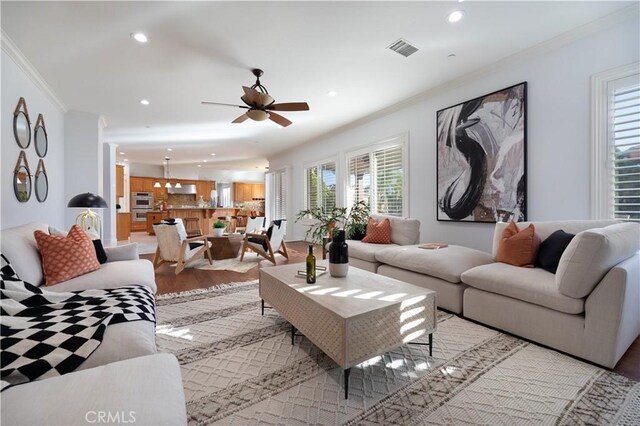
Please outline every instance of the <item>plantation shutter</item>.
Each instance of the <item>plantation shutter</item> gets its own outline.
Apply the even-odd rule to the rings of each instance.
[[[330,162],[321,165],[321,206],[325,212],[331,211],[336,205],[336,167],[335,162]]]
[[[640,221],[640,87],[636,84],[614,89],[610,96],[610,144],[610,175],[613,181],[611,187],[611,204],[614,218]]]
[[[348,202],[349,207],[356,202],[365,201],[370,204],[371,177],[370,162],[370,153],[351,157],[348,164],[349,181]]]
[[[403,151],[403,145],[394,146],[373,152],[375,176],[375,187],[376,187],[374,204],[376,205],[375,211],[378,213],[393,216],[403,216],[403,206],[404,202],[403,198],[404,188]]]
[[[282,171],[274,173],[274,190],[275,194],[274,211],[274,215],[273,220],[280,219],[286,219],[286,196],[287,198],[286,189],[286,171]]]
[[[306,169],[305,184],[306,199],[305,200],[306,205],[304,206],[308,209],[318,207],[318,170],[317,166],[313,166]]]

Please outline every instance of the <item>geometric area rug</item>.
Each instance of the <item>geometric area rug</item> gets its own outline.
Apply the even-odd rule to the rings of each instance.
[[[160,351],[174,353],[181,365],[189,424],[276,425],[399,425],[454,424],[517,425],[636,424],[640,422],[640,383],[606,370],[439,310],[437,331],[434,335],[433,357],[429,357],[427,346],[406,345],[360,364],[351,370],[348,401],[344,399],[342,388],[343,371],[305,337],[296,337],[295,345],[291,345],[288,323],[273,309],[267,309],[261,316],[257,282],[253,281],[157,297],[157,344]]]

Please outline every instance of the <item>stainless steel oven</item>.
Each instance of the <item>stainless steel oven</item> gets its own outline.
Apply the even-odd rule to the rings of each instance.
[[[147,192],[132,192],[132,210],[139,209],[153,209],[153,193]]]
[[[149,209],[134,209],[136,208],[132,209],[132,221],[135,222],[146,222],[147,218],[147,212],[148,212],[152,211]]]

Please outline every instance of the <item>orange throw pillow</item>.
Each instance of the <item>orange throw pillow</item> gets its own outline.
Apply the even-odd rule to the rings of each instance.
[[[535,231],[535,227],[532,223],[520,231],[515,223],[511,222],[503,232],[499,243],[496,257],[497,261],[520,267],[524,267],[533,268],[540,244],[540,238]]]
[[[367,243],[380,244],[391,244],[391,226],[390,222],[388,218],[386,218],[380,222],[378,222],[374,219],[370,217],[368,223],[366,231],[366,235],[361,242]]]
[[[98,262],[94,246],[91,240],[85,232],[75,224],[70,230],[67,237],[53,236],[39,230],[34,232],[34,236],[42,259],[42,266],[46,285],[50,286],[87,273],[100,269],[100,263]]]

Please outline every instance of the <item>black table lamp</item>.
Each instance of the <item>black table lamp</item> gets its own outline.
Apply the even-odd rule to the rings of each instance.
[[[91,210],[91,208],[101,209],[102,208],[108,208],[107,202],[103,198],[98,195],[87,192],[88,193],[82,193],[75,196],[69,201],[67,207],[72,208],[86,208],[87,210],[79,214],[76,218],[76,223],[86,231],[92,230],[96,230],[101,238],[102,236],[101,219],[99,215]]]

